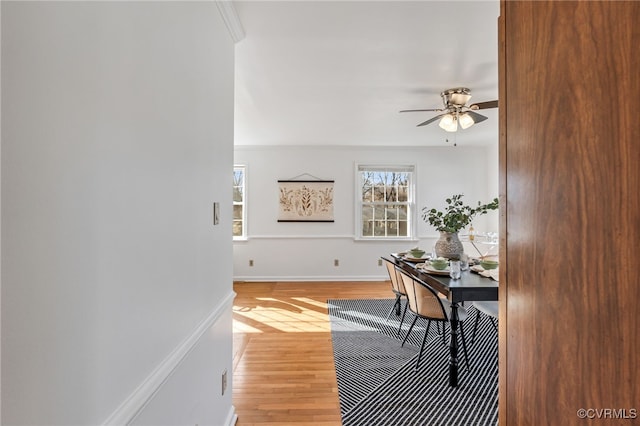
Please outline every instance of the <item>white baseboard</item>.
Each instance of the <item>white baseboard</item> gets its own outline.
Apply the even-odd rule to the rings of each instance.
[[[232,303],[236,294],[232,290],[195,329],[186,337],[184,341],[173,350],[160,364],[121,404],[102,424],[107,425],[120,426],[129,424],[144,408],[184,359],[192,350],[206,331],[210,329],[215,322],[226,312]],[[230,422],[235,415],[235,409],[233,409],[228,420]]]
[[[386,281],[389,279],[388,275],[370,276],[310,276],[307,275],[303,276],[237,276],[233,277],[233,281],[256,282],[263,282],[261,281],[270,282],[276,281],[283,282],[290,282],[294,281],[299,282],[313,282],[340,281],[344,282],[353,281]]]
[[[238,419],[236,411],[234,406],[231,406],[228,415],[224,424],[226,426],[235,426],[235,423],[236,425]]]

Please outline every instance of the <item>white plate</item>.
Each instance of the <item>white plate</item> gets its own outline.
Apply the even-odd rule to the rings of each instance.
[[[404,259],[405,260],[412,262],[423,262],[429,259],[429,257],[428,256],[419,258],[415,258],[405,254]]]
[[[428,265],[426,265],[421,269],[424,271],[431,274],[438,275],[444,275],[448,276],[449,274],[449,267],[444,268],[446,269],[441,270],[437,270]]]

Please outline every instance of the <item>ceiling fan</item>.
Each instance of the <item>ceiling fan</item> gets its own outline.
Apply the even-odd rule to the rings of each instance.
[[[484,121],[488,118],[476,112],[476,110],[494,108],[498,108],[498,100],[475,103],[468,106],[466,105],[471,97],[469,88],[459,87],[442,91],[441,94],[444,108],[436,109],[422,109],[402,110],[401,113],[406,112],[423,112],[430,111],[443,113],[436,116],[417,125],[418,126],[423,126],[439,120],[439,127],[449,132],[456,132],[459,125],[462,129],[466,129],[477,123]]]

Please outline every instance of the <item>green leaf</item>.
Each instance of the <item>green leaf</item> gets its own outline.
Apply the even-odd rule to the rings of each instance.
[[[475,216],[488,213],[489,210],[497,210],[499,205],[498,198],[494,198],[490,203],[482,204],[479,200],[476,208],[465,205],[461,199],[463,194],[456,194],[446,200],[447,206],[444,211],[440,211],[434,208],[423,208],[423,219],[439,231],[453,232],[457,232],[470,224]]]

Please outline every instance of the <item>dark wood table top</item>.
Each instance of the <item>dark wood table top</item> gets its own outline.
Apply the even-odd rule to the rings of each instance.
[[[426,272],[415,267],[417,263],[405,260],[398,256],[392,254],[392,259],[396,265],[408,273],[418,278],[439,292],[447,296],[448,300],[452,302],[475,301],[498,301],[498,283],[490,278],[484,277],[476,273],[469,270],[463,271],[460,279],[456,280],[451,279],[449,276],[432,274]]]

